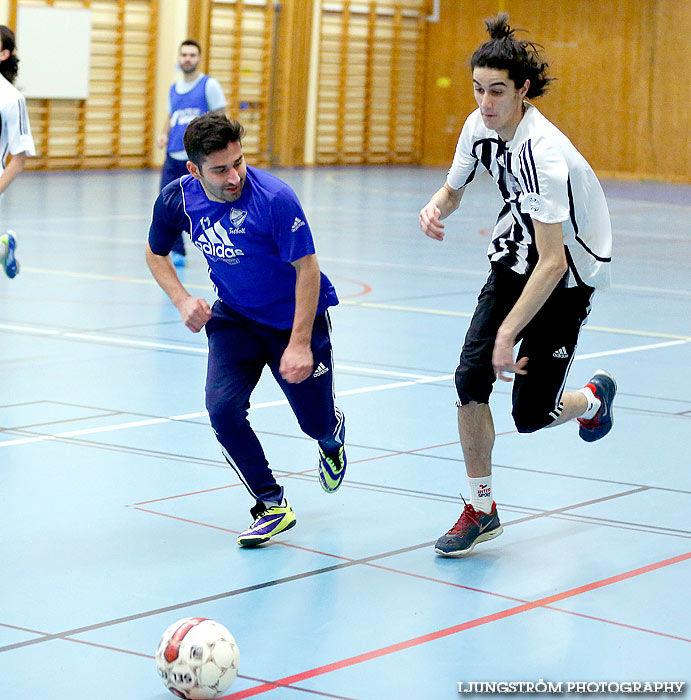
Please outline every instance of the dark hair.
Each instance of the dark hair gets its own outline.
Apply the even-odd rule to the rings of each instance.
[[[12,84],[17,77],[19,60],[16,54],[15,36],[10,28],[4,25],[0,25],[0,41],[2,50],[6,49],[10,52],[10,56],[5,60],[0,63],[0,74]]]
[[[200,44],[196,41],[192,39],[188,39],[180,43],[179,50],[180,51],[181,50],[183,46],[188,45],[195,46],[198,50],[198,51],[201,56],[202,50]]]
[[[475,51],[470,60],[471,69],[478,67],[484,67],[507,71],[516,88],[520,89],[524,84],[526,79],[530,79],[530,85],[526,95],[528,98],[542,96],[553,79],[546,76],[549,64],[543,60],[540,51],[543,47],[532,42],[517,39],[508,23],[508,14],[500,13],[494,18],[485,19],[485,24],[491,38]]]
[[[185,131],[183,139],[184,147],[188,157],[197,167],[201,168],[204,158],[212,153],[223,150],[232,142],[241,142],[245,132],[244,128],[239,122],[228,119],[225,115],[215,112],[208,112],[190,121]]]

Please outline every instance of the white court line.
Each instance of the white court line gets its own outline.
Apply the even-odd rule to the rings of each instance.
[[[166,349],[179,350],[196,353],[208,354],[208,349],[205,347],[199,347],[184,345],[177,345],[161,343],[150,341],[142,341],[130,339],[81,333],[66,332],[61,334],[62,337],[118,344],[122,344],[140,347],[147,347],[159,349]]]
[[[0,329],[30,334],[51,335],[61,335],[63,331],[23,326],[18,326],[7,324],[0,324]]]
[[[685,340],[675,340],[672,341],[620,349],[608,351],[604,351],[576,356],[574,360],[592,359],[592,358],[636,352],[673,346],[690,343],[691,341]]]
[[[32,327],[0,324],[0,330],[9,330],[34,334],[50,335],[76,339],[153,348],[158,349],[170,349],[202,354],[208,354],[208,348],[204,346],[176,345],[157,342],[131,339],[85,333],[66,332],[55,330],[48,330]],[[345,371],[360,372],[385,376],[402,377],[417,379],[427,379],[430,375],[415,374],[395,371],[338,364],[336,368]]]
[[[158,418],[142,420],[94,428],[90,428],[48,435],[17,439],[0,442],[0,448],[4,447],[15,446],[91,434],[107,432],[204,417],[208,416],[206,411],[179,415],[166,418]],[[424,384],[451,380],[454,375],[446,375],[385,384],[336,392],[337,397],[406,387],[418,384]],[[575,361],[662,348],[684,344],[690,341],[677,340],[660,343],[585,354],[574,357]],[[283,399],[253,405],[250,410],[286,405],[288,400]],[[359,371],[368,371],[362,368],[353,368]],[[383,370],[373,370],[378,373]]]
[[[15,446],[72,437],[120,430],[204,417],[208,417],[207,411],[197,412],[170,417],[149,419],[92,428],[88,428],[49,435],[22,438],[0,442],[0,448],[4,447]],[[336,396],[350,395],[414,385],[420,383],[427,383],[452,379],[453,375],[445,375],[438,377],[428,377],[424,379],[393,383],[358,389],[336,392]],[[289,404],[286,399],[282,399],[268,402],[258,403],[251,406],[249,410],[285,405]]]

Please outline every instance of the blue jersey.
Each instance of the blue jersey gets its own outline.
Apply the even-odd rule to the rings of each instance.
[[[287,184],[266,172],[249,167],[241,195],[235,202],[223,203],[210,201],[199,182],[190,174],[174,181],[164,188],[155,202],[148,242],[154,254],[168,255],[181,229],[189,233],[193,243],[206,257],[210,276],[220,299],[237,312],[256,321],[280,329],[291,329],[294,321],[296,272],[291,263],[315,252],[312,234],[297,196]],[[317,314],[338,303],[337,295],[329,279],[322,272]]]
[[[168,139],[167,152],[171,153],[184,151],[183,137],[187,126],[194,118],[209,111],[206,95],[206,84],[209,79],[209,75],[204,75],[190,92],[179,94],[176,90],[176,84],[172,85],[169,92],[170,114],[170,129]]]

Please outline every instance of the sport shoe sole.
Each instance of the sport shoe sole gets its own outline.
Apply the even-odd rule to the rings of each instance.
[[[445,551],[436,546],[435,547],[435,551],[438,555],[446,557],[462,557],[471,553],[477,544],[491,540],[502,534],[503,530],[503,526],[500,525],[499,527],[481,534],[477,537],[469,547],[463,550],[449,551]]]

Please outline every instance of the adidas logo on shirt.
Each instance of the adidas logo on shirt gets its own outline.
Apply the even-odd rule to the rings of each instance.
[[[566,350],[566,349],[563,345],[561,348],[557,350],[553,353],[553,357],[557,358],[558,359],[568,359],[569,355]]]
[[[321,376],[329,371],[329,370],[321,361],[313,373],[312,376],[316,378],[317,377]]]
[[[305,222],[300,219],[296,217],[292,226],[291,231],[293,233],[297,231],[301,226],[305,225]]]

